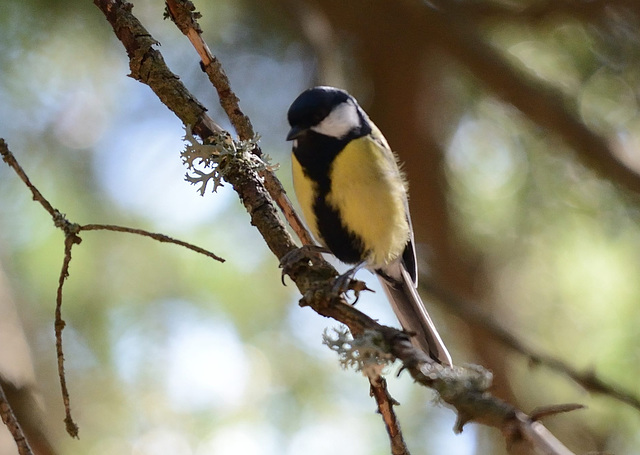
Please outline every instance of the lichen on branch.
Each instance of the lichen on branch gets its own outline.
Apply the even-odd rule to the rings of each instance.
[[[209,137],[206,144],[201,143],[194,135],[190,126],[186,126],[184,139],[186,143],[185,150],[181,152],[181,157],[188,170],[184,179],[193,185],[200,185],[198,191],[203,197],[210,181],[213,186],[212,192],[216,192],[219,187],[224,186],[222,181],[225,176],[225,171],[231,159],[247,159],[252,163],[252,167],[259,171],[266,169],[273,170],[275,166],[270,164],[270,157],[263,154],[261,159],[251,152],[255,149],[259,140],[258,135],[248,140],[234,140],[227,131],[217,132]]]
[[[323,343],[332,350],[339,354],[341,366],[346,369],[353,368],[357,371],[361,371],[364,375],[370,378],[376,378],[382,375],[384,367],[393,363],[397,359],[382,346],[385,344],[383,337],[376,331],[372,330],[365,330],[362,335],[354,338],[345,326],[338,328],[334,328],[332,335],[326,330],[323,335]]]

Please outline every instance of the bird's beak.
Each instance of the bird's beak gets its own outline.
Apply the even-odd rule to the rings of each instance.
[[[306,129],[298,127],[299,126],[295,126],[291,128],[286,137],[286,140],[289,141],[293,140],[297,138],[303,134],[306,130]]]

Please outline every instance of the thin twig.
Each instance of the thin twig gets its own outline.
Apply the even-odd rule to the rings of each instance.
[[[79,226],[79,231],[91,231],[102,230],[127,233],[148,237],[163,243],[172,243],[186,248],[198,253],[206,256],[223,263],[226,260],[209,251],[196,245],[176,239],[161,233],[155,233],[140,229],[126,227],[117,225],[99,224],[88,224]]]
[[[10,151],[4,139],[0,138],[0,153],[3,159],[16,173],[29,189],[33,196],[33,200],[38,201],[55,220],[59,213],[31,182],[29,178],[17,161],[14,155]]]
[[[239,105],[239,99],[232,89],[228,78],[220,62],[201,36],[202,31],[197,21],[201,14],[194,11],[195,7],[190,0],[166,0],[167,11],[169,16],[179,29],[190,41],[200,57],[203,68],[214,86],[219,96],[220,103],[237,133],[240,140],[251,140],[255,134],[249,117],[243,113]],[[266,167],[258,172],[265,180],[265,187],[278,206],[303,245],[312,245],[316,243],[293,207],[280,181],[269,168]],[[258,156],[263,156],[260,148],[257,144],[253,151]]]
[[[568,403],[566,404],[556,405],[540,407],[533,410],[530,414],[530,418],[533,420],[541,420],[548,417],[557,415],[562,413],[571,412],[577,410],[583,409],[586,407],[584,405],[575,403]]]
[[[58,373],[65,412],[65,424],[67,432],[73,437],[78,437],[78,426],[72,418],[70,406],[70,396],[68,390],[64,365],[64,355],[62,339],[62,333],[66,324],[62,317],[63,289],[65,280],[69,275],[69,269],[73,244],[80,244],[82,240],[78,235],[81,231],[104,230],[129,233],[149,237],[161,242],[176,244],[224,263],[222,258],[209,251],[197,246],[162,234],[149,232],[144,230],[114,225],[96,224],[79,225],[70,221],[45,198],[43,194],[32,184],[28,176],[2,138],[0,138],[0,154],[5,162],[11,167],[30,190],[35,201],[39,202],[52,217],[55,226],[63,231],[65,235],[64,258],[59,278],[56,296],[55,321],[54,325],[55,333]]]
[[[78,428],[71,416],[69,397],[64,369],[64,355],[62,345],[62,334],[65,324],[61,315],[63,283],[68,276],[69,263],[71,259],[71,249],[74,244],[80,243],[81,239],[77,235],[77,226],[67,220],[62,213],[55,209],[36,187],[32,184],[28,176],[9,149],[5,141],[0,138],[0,153],[7,164],[11,167],[30,190],[35,201],[39,202],[48,213],[52,216],[55,226],[65,231],[65,253],[57,291],[55,315],[55,331],[58,371],[66,416],[65,421],[67,432],[73,437],[78,437]]]
[[[446,308],[461,317],[469,323],[481,326],[492,336],[508,347],[528,358],[531,364],[544,366],[568,377],[588,392],[601,394],[627,404],[640,412],[640,399],[630,391],[616,385],[611,384],[601,378],[593,371],[579,371],[567,363],[555,357],[537,350],[527,345],[497,321],[482,311],[481,306],[455,295],[427,277],[421,277],[421,289],[430,295],[443,302]]]
[[[65,412],[65,424],[67,433],[71,436],[77,438],[79,429],[71,415],[70,402],[70,397],[68,391],[64,366],[64,355],[62,341],[62,332],[66,324],[62,317],[63,288],[64,282],[69,275],[69,266],[71,259],[71,253],[73,245],[81,243],[81,239],[74,234],[70,234],[65,237],[65,244],[64,257],[58,284],[56,300],[55,319],[55,333],[58,373]]]
[[[396,415],[393,407],[398,404],[396,400],[391,397],[388,391],[386,381],[381,375],[376,378],[369,378],[370,384],[370,394],[374,397],[378,407],[378,411],[381,415],[390,440],[392,455],[409,455],[410,453],[405,441]]]
[[[33,452],[17,419],[9,403],[1,383],[0,384],[0,415],[4,423],[11,434],[18,448],[18,453],[21,455],[33,455]]]
[[[219,60],[211,51],[201,35],[202,31],[197,21],[201,14],[194,11],[196,6],[189,0],[166,0],[167,12],[180,31],[187,36],[200,57],[203,69],[218,92],[220,102],[241,140],[248,140],[253,138],[255,134],[249,117],[244,114],[239,105],[239,99],[230,86],[229,80]]]
[[[293,207],[279,179],[269,170],[265,170],[259,173],[264,179],[265,187],[284,215],[285,218],[303,245],[315,245],[316,243],[310,233]]]

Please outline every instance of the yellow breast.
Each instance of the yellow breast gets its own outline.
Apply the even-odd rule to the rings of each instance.
[[[380,267],[392,261],[402,254],[410,236],[410,227],[407,219],[406,190],[405,184],[394,157],[381,134],[376,130],[378,141],[369,136],[365,136],[348,143],[335,159],[331,169],[331,190],[327,196],[327,203],[338,210],[345,226],[361,238],[368,253],[367,261],[372,268]],[[307,191],[304,196],[309,197],[311,192]]]
[[[317,221],[313,211],[313,207],[317,194],[317,184],[312,180],[305,177],[303,169],[296,157],[292,153],[292,171],[294,190],[304,218],[308,228],[315,239],[322,243],[322,239],[318,231]]]

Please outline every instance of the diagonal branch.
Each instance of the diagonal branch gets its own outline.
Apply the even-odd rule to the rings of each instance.
[[[167,12],[175,24],[190,41],[200,57],[203,69],[216,89],[220,99],[220,103],[238,134],[239,140],[249,140],[255,135],[250,119],[241,110],[238,98],[231,88],[229,80],[220,62],[213,54],[201,35],[202,31],[197,21],[200,16],[195,10],[193,3],[189,0],[166,0]],[[371,394],[375,399],[390,439],[392,455],[405,455],[409,454],[397,417],[393,408],[397,403],[390,395],[384,378],[378,375],[374,378],[369,377]],[[265,185],[303,244],[311,245],[315,243],[294,210],[280,182],[269,169],[260,174],[265,178]],[[260,157],[262,155],[257,145],[253,151]]]
[[[94,0],[94,4],[101,10],[112,27],[116,36],[122,43],[130,60],[131,77],[150,87],[163,103],[187,126],[191,126],[194,133],[204,139],[223,131],[206,113],[205,109],[186,88],[177,75],[170,71],[159,51],[154,48],[156,42],[135,16],[131,12],[132,5],[122,0]],[[266,243],[278,258],[295,248],[295,243],[286,230],[269,198],[269,194],[262,184],[258,188],[253,184],[259,178],[255,167],[234,160],[225,176],[228,182],[234,187],[251,216],[251,221],[266,238],[272,239]]]
[[[31,182],[29,178],[14,156],[10,151],[4,139],[0,138],[0,154],[7,165],[11,167],[32,193],[33,200],[39,202],[47,212],[51,215],[55,222],[61,215],[42,194]]]
[[[255,135],[251,122],[248,116],[244,114],[239,105],[239,99],[231,88],[229,80],[221,64],[202,37],[202,31],[197,21],[201,14],[194,11],[195,7],[190,0],[167,0],[166,5],[168,14],[179,29],[190,41],[201,59],[201,65],[218,93],[220,102],[231,123],[237,132],[239,139],[244,141],[252,139]],[[265,180],[265,187],[280,209],[298,237],[306,245],[311,245],[315,243],[298,215],[295,211],[281,183],[270,169],[265,169],[259,172]],[[263,154],[257,144],[253,151],[259,158]]]
[[[201,17],[200,13],[195,12],[195,5],[189,0],[166,0],[166,8],[168,15],[181,31],[190,41],[200,57],[202,68],[217,91],[221,105],[237,132],[240,140],[250,140],[255,134],[249,117],[243,113],[239,105],[239,99],[230,87],[230,82],[223,68],[221,63],[211,51],[201,36],[202,31],[197,21]]]
[[[18,448],[19,455],[33,455],[33,452],[15,415],[8,401],[1,383],[0,384],[0,416],[3,422],[11,434]]]
[[[426,355],[412,346],[408,334],[381,325],[340,298],[332,292],[336,271],[322,259],[313,259],[313,264],[306,260],[298,262],[294,267],[287,271],[302,293],[301,305],[310,306],[319,314],[339,321],[348,326],[354,336],[362,335],[366,331],[375,331],[381,338],[384,349],[403,362],[404,368],[410,372],[416,381],[437,391],[443,400],[455,407],[458,413],[458,424],[456,429],[460,431],[466,422],[474,421],[501,429],[510,441],[522,441],[549,454],[567,454],[571,453],[549,433],[545,436],[533,437],[542,433],[535,428],[542,425],[512,406],[491,395],[488,390],[491,383],[491,374],[480,367],[466,368],[435,365]],[[193,125],[193,129],[205,142],[215,132],[206,126],[212,122],[176,77],[160,82],[148,74],[171,74],[158,52],[151,48],[154,41],[131,12],[131,5],[121,0],[94,0],[95,4],[102,10],[126,49],[131,61],[132,73],[137,79],[146,84],[166,103],[181,103],[181,106],[167,105],[187,125]],[[255,167],[250,165],[250,160],[237,156],[228,162],[224,177],[232,185],[250,214],[252,223],[260,232],[270,249],[280,258],[294,249],[293,241],[280,220],[274,205]],[[180,84],[171,92],[177,96],[161,98],[170,84]],[[143,73],[136,71],[140,60],[152,62]],[[141,42],[136,42],[136,37],[140,37]]]

